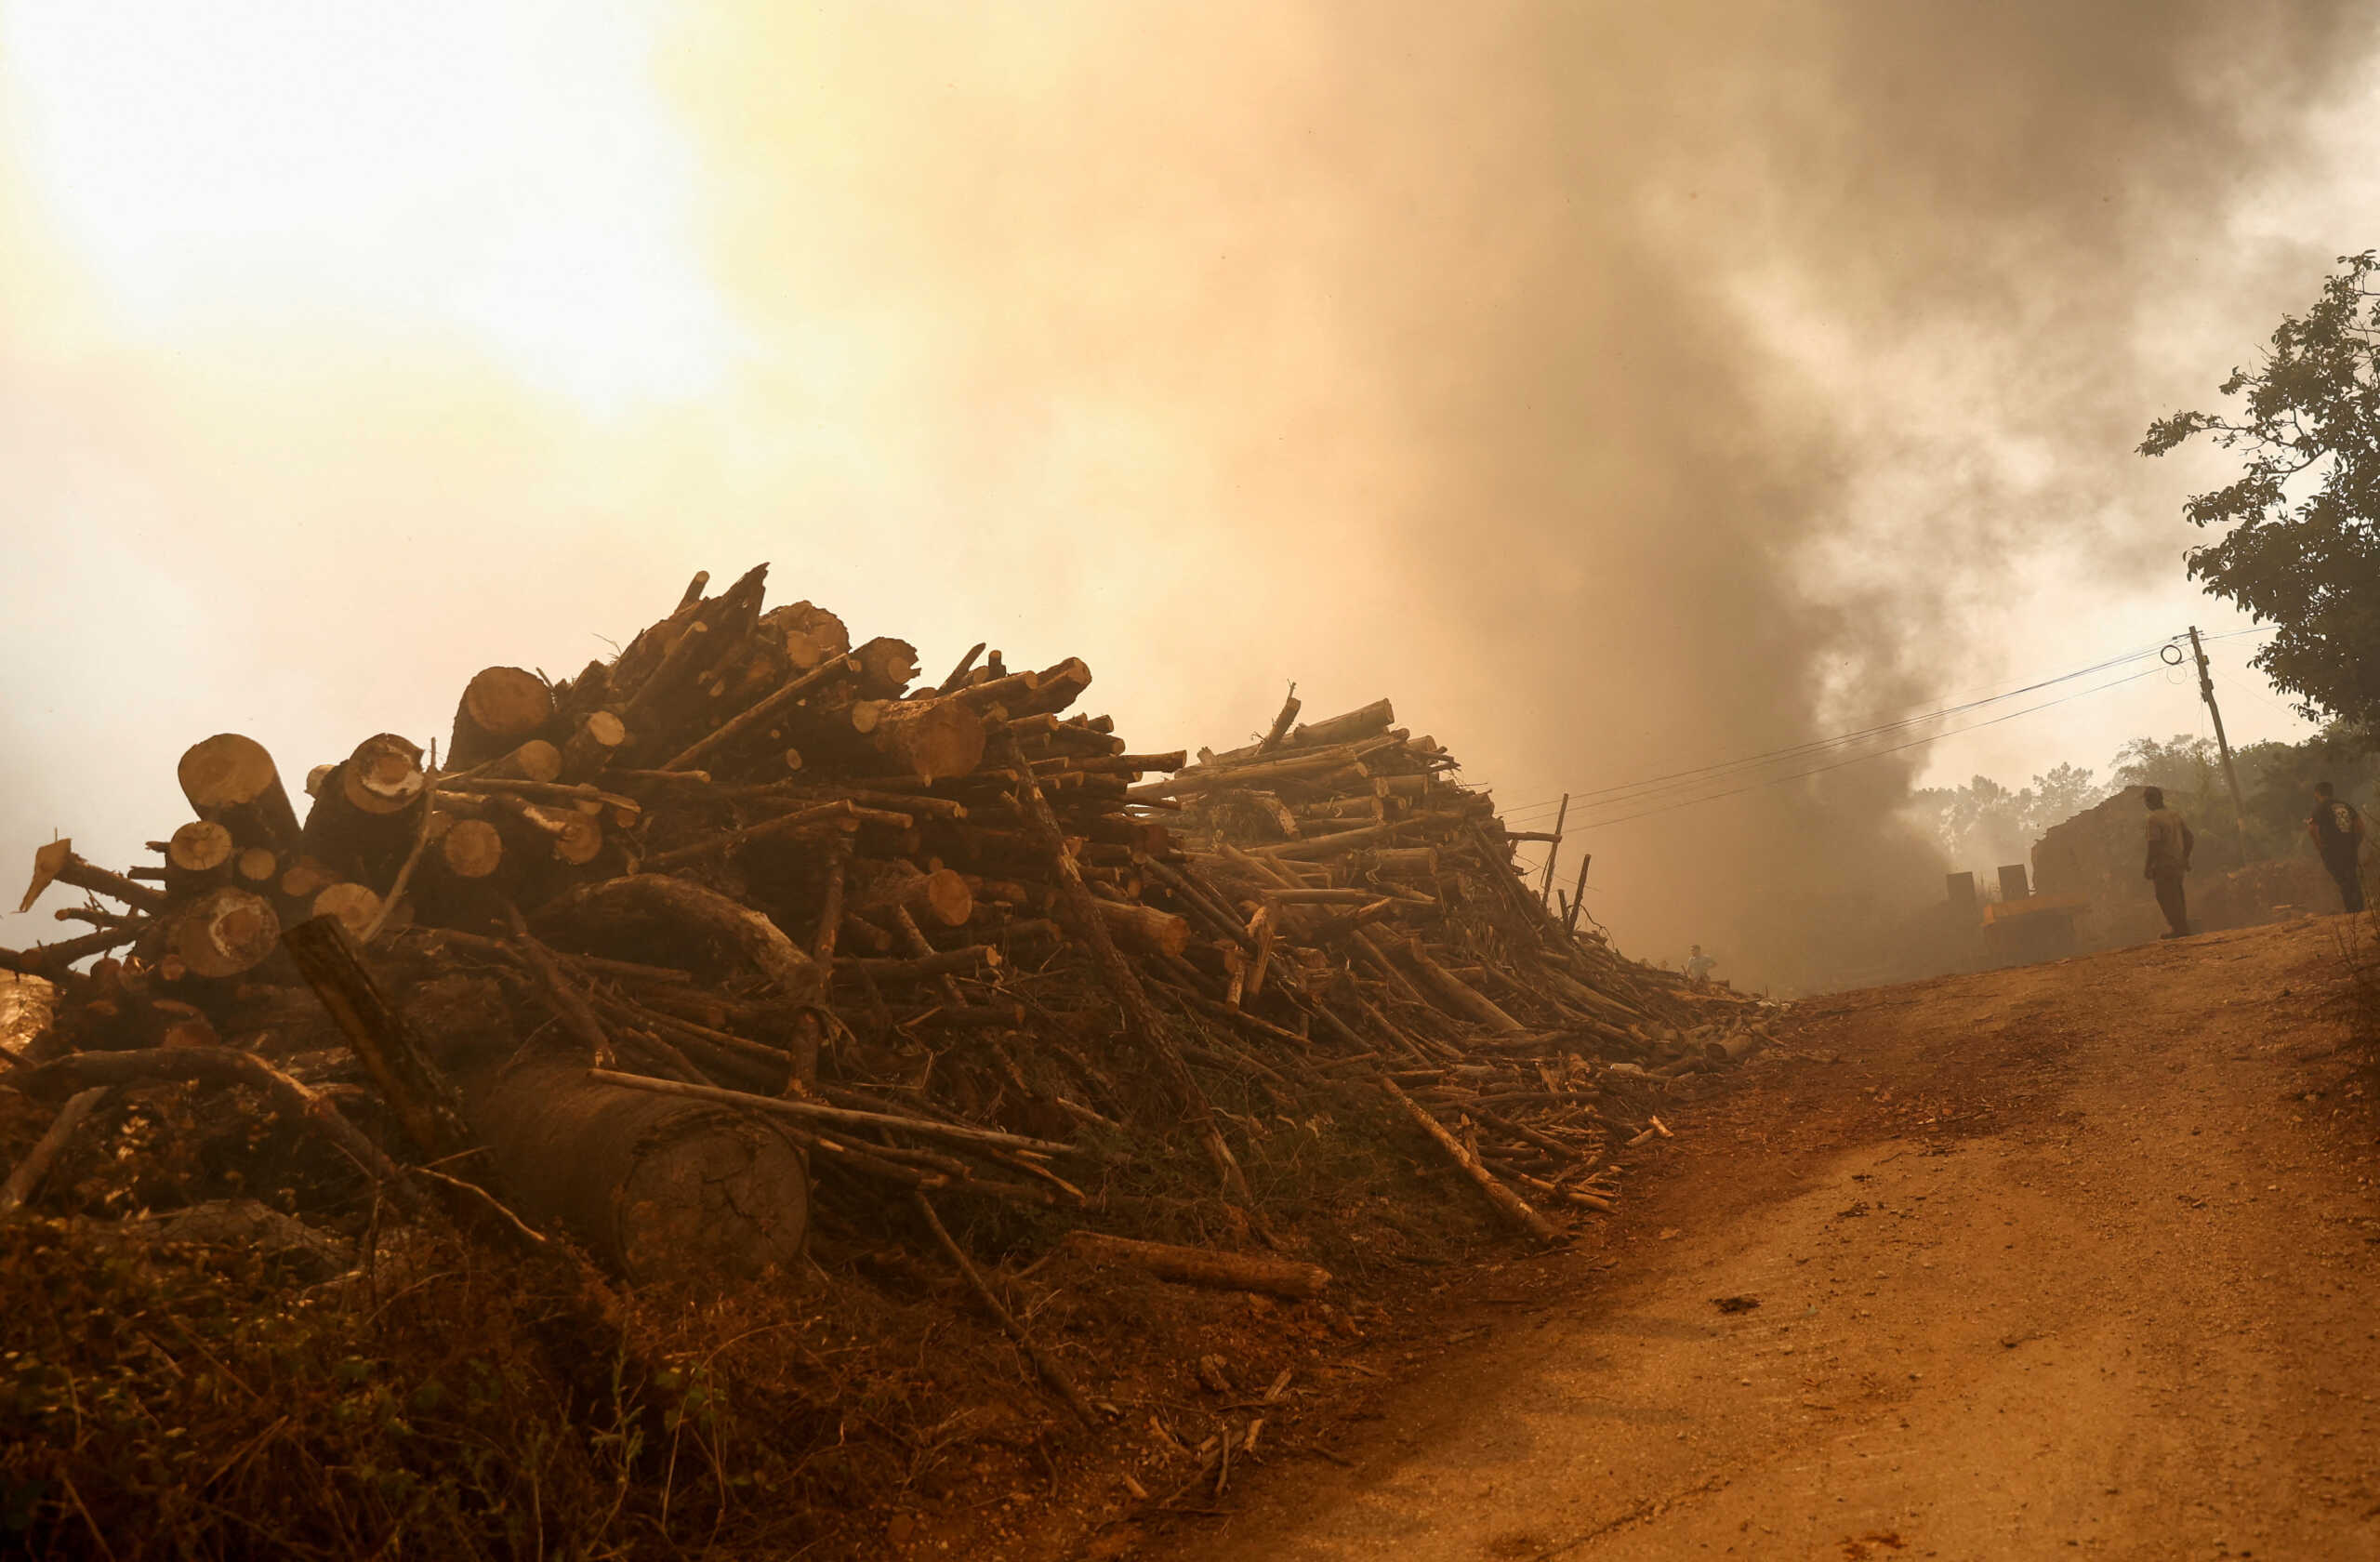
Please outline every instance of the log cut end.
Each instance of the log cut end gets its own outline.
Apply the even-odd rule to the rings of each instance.
[[[421,749],[394,734],[380,734],[365,740],[339,769],[337,782],[346,801],[361,813],[380,815],[401,813],[419,799],[427,783],[421,765]]]
[[[807,1230],[808,1182],[802,1160],[790,1142],[765,1128],[705,1113],[688,1117],[677,1132],[655,1135],[619,1188],[613,1220],[623,1270],[634,1282],[701,1275],[750,1280],[773,1269],[789,1273],[800,1258]]]
[[[280,920],[271,902],[252,893],[231,886],[211,891],[180,913],[170,933],[171,950],[190,974],[218,978],[235,976],[251,969],[272,954],[281,934]]]
[[[349,882],[330,885],[317,893],[311,904],[312,916],[329,916],[336,920],[350,937],[361,943],[381,920],[383,902],[380,895],[365,885]]]
[[[490,667],[477,673],[467,684],[457,714],[448,759],[449,765],[469,765],[505,751],[546,725],[554,714],[553,695],[544,681],[525,669],[510,667]]]
[[[280,784],[277,770],[269,752],[258,743],[244,735],[226,733],[210,737],[186,750],[178,765],[178,777],[187,801],[202,814],[251,803]]]
[[[970,774],[981,763],[986,741],[983,719],[965,704],[949,698],[892,704],[878,708],[869,736],[877,750],[921,782]]]
[[[503,838],[496,826],[483,819],[461,819],[453,824],[439,841],[440,858],[456,877],[472,880],[487,879],[497,871],[503,861]]]
[[[210,873],[223,867],[232,858],[235,848],[230,830],[218,823],[195,819],[178,827],[168,841],[165,855],[168,866],[181,873],[194,875]]]

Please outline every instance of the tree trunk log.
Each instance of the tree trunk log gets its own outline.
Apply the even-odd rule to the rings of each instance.
[[[942,927],[960,927],[973,917],[973,894],[963,875],[947,867],[923,873],[906,862],[877,862],[860,858],[850,865],[844,902],[854,914],[881,918],[897,907],[929,918]]]
[[[234,977],[255,967],[271,955],[281,935],[281,920],[271,902],[251,892],[228,886],[210,891],[190,905],[174,912],[166,934],[166,951],[190,974],[210,978]]]
[[[237,848],[230,829],[218,822],[199,820],[181,825],[168,841],[165,856],[166,894],[177,899],[188,898],[231,881]]]
[[[629,735],[626,723],[616,712],[601,708],[585,716],[562,748],[560,779],[574,783],[588,782],[609,767],[614,758],[627,746]]]
[[[982,717],[963,702],[948,697],[899,702],[880,710],[867,739],[879,754],[921,782],[968,774],[979,766],[986,743]]]
[[[581,942],[597,945],[616,943],[646,955],[691,944],[697,959],[707,951],[724,951],[773,980],[782,997],[799,1002],[815,1002],[823,986],[823,973],[768,918],[717,893],[666,875],[641,873],[578,887],[540,913],[538,921],[571,931]],[[696,969],[694,960],[670,962]]]
[[[508,753],[549,725],[556,711],[551,692],[543,681],[524,668],[491,666],[470,678],[457,706],[444,765],[447,770],[469,769]]]
[[[1563,1234],[1478,1161],[1433,1115],[1411,1100],[1394,1081],[1382,1076],[1379,1082],[1395,1103],[1472,1178],[1501,1214],[1528,1235],[1548,1243],[1561,1241]]]
[[[1258,1255],[1220,1252],[1206,1249],[1133,1239],[1076,1229],[1065,1236],[1064,1245],[1098,1261],[1132,1264],[1164,1280],[1209,1288],[1260,1292],[1296,1300],[1321,1296],[1333,1277],[1319,1265]]]
[[[91,864],[73,852],[71,838],[63,838],[38,847],[29,886],[20,905],[20,913],[29,911],[45,890],[53,882],[60,882],[119,901],[138,910],[153,912],[165,907],[167,897],[165,893]]]
[[[428,788],[418,748],[396,735],[381,734],[368,739],[324,777],[300,838],[304,853],[347,878],[386,890],[413,843],[420,821],[416,811],[427,805]]]
[[[190,748],[178,764],[178,778],[187,801],[200,818],[226,825],[241,846],[260,846],[281,854],[296,848],[300,833],[298,820],[271,755],[256,741],[239,734],[219,734]]]
[[[339,1028],[418,1153],[433,1162],[467,1153],[477,1144],[465,1123],[460,1098],[450,1079],[431,1061],[417,1033],[368,970],[350,930],[337,916],[321,916],[288,930],[282,939],[298,968]]]

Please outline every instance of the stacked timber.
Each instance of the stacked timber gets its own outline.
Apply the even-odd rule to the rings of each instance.
[[[912,1232],[957,1251],[925,1198],[947,1195],[1068,1212],[1085,1228],[1129,1221],[1100,1194],[1118,1164],[1193,1169],[1219,1200],[1255,1207],[1242,1162],[1261,1117],[1346,1116],[1402,1155],[1452,1164],[1505,1221],[1540,1239],[1610,1206],[1616,1147],[1664,1131],[1646,1107],[1658,1076],[1720,1066],[1756,1041],[1747,1001],[1692,990],[1574,932],[1520,881],[1491,798],[1461,784],[1453,757],[1397,725],[1388,702],[1299,726],[1293,701],[1261,741],[1223,754],[1134,751],[1107,718],[1074,710],[1093,682],[1080,659],[1014,669],[982,644],[930,682],[906,641],[854,641],[836,615],[807,602],[766,607],[764,565],[713,595],[698,576],[671,613],[571,678],[493,666],[468,680],[444,735],[372,734],[292,788],[263,746],[232,733],[191,747],[177,773],[192,816],[152,845],[160,860],[119,875],[55,842],[39,853],[26,907],[55,884],[85,891],[90,934],[0,959],[61,985],[53,1028],[1,1084],[65,1100],[156,1080],[245,1084],[324,1132],[404,1208],[435,1209],[514,1246],[562,1232],[630,1279],[698,1268],[731,1279],[790,1264],[808,1236],[813,1191],[847,1228],[883,1224],[859,1206],[897,1195]],[[1257,1276],[1259,1261],[1176,1251],[1155,1267]]]

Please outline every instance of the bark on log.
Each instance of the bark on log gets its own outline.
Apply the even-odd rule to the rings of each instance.
[[[1186,918],[1153,907],[1098,898],[1094,903],[1110,932],[1139,948],[1179,958],[1189,946],[1191,928]]]
[[[695,742],[660,766],[663,772],[688,772],[749,734],[769,730],[773,722],[780,721],[813,695],[835,686],[842,680],[858,676],[858,663],[849,656],[838,655],[801,674]]]
[[[68,1098],[46,1129],[0,1186],[0,1219],[4,1219],[28,1202],[51,1165],[71,1139],[74,1130],[112,1094],[112,1088],[101,1085],[83,1089]]]
[[[902,701],[880,710],[867,738],[877,753],[922,783],[968,774],[980,765],[985,744],[984,722],[979,713],[955,697]]]
[[[239,734],[219,734],[186,749],[178,765],[178,778],[185,797],[200,818],[226,825],[242,846],[260,846],[281,854],[295,848],[299,837],[298,822],[271,755],[256,741]]]
[[[1260,1255],[1220,1252],[1206,1249],[1140,1240],[1076,1229],[1065,1236],[1064,1245],[1098,1261],[1133,1264],[1164,1280],[1207,1288],[1258,1292],[1300,1300],[1321,1296],[1333,1277],[1319,1265]]]
[[[543,784],[556,782],[562,771],[562,754],[552,743],[541,738],[531,738],[506,751],[469,776],[454,778],[458,788],[482,780],[492,782],[512,781]]]
[[[537,920],[569,930],[588,944],[621,942],[639,952],[652,953],[652,940],[657,936],[664,946],[690,943],[730,953],[771,979],[784,998],[801,1002],[814,1002],[824,983],[820,971],[767,917],[710,890],[663,875],[641,872],[576,888],[541,912]]]
[[[1563,1240],[1562,1233],[1479,1162],[1435,1117],[1409,1098],[1394,1081],[1382,1076],[1379,1082],[1395,1102],[1464,1171],[1505,1219],[1536,1238],[1549,1243]]]
[[[929,918],[942,927],[962,927],[972,919],[974,908],[973,895],[964,875],[945,867],[927,874],[905,862],[877,862],[861,859],[850,864],[845,890],[845,904],[853,912],[864,916],[881,916],[897,907]]]
[[[493,667],[482,669],[469,681],[457,707],[444,764],[448,770],[469,769],[507,754],[547,726],[554,717],[553,695],[544,681],[525,669],[509,667]]]
[[[597,710],[585,716],[562,748],[560,779],[574,783],[588,782],[608,768],[616,755],[627,746],[629,735],[626,723],[615,711]]]
[[[851,652],[849,630],[836,615],[807,602],[800,602],[767,612],[760,620],[761,628],[781,644],[797,672],[806,672]]]
[[[836,801],[799,810],[772,820],[727,831],[645,859],[642,867],[655,872],[716,856],[758,841],[780,838],[806,831],[855,829],[860,811],[849,801]]]
[[[176,898],[186,898],[231,881],[237,849],[231,830],[219,823],[196,819],[178,827],[167,842],[165,858],[166,894]]]
[[[298,970],[337,1026],[418,1153],[434,1161],[464,1154],[477,1144],[465,1122],[460,1097],[452,1083],[431,1060],[418,1034],[369,971],[351,931],[338,917],[325,915],[290,928],[282,939]]]
[[[428,787],[418,748],[396,735],[380,734],[367,739],[324,780],[300,838],[304,854],[338,871],[343,877],[386,889],[412,845],[419,824],[416,810],[427,805]]]
[[[271,956],[281,935],[281,920],[271,902],[249,891],[226,886],[206,893],[196,901],[174,912],[166,934],[166,947],[189,973],[207,978],[228,978],[249,971]]]
[[[1435,961],[1417,939],[1407,941],[1405,947],[1409,958],[1435,987],[1461,1012],[1505,1034],[1520,1034],[1527,1028],[1492,1001]]]
[[[137,910],[155,912],[166,904],[167,896],[163,892],[88,863],[73,851],[71,838],[61,838],[37,849],[29,886],[20,902],[20,914],[30,910],[41,894],[52,882],[61,882],[123,902]]]
[[[908,642],[888,637],[877,637],[849,653],[860,665],[858,682],[861,696],[872,699],[897,699],[916,678],[919,670],[916,648]]]
[[[955,1143],[1025,1151],[1045,1155],[1072,1155],[1076,1145],[937,1119],[831,1106],[818,1102],[774,1097],[624,1074],[594,1068],[587,1076],[598,1081],[631,1089],[780,1116],[810,1123],[891,1130]]]

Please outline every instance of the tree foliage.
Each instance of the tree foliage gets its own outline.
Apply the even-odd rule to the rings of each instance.
[[[2380,732],[2380,250],[2344,258],[2307,314],[2283,318],[2260,369],[2234,369],[2219,391],[2241,400],[2236,415],[2184,412],[2155,421],[2138,450],[2159,457],[2201,435],[2245,456],[2245,470],[2236,482],[2188,499],[2184,513],[2194,525],[2224,534],[2188,554],[2190,575],[2279,630],[2254,661],[2277,685],[2296,695],[2307,719],[2334,716],[2368,732]]]

